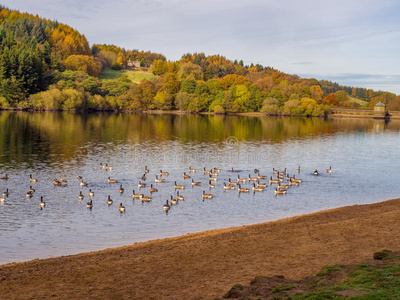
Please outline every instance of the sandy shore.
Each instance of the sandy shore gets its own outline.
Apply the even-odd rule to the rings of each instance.
[[[371,253],[383,249],[400,250],[400,198],[375,204],[350,206],[281,220],[262,224],[210,231],[162,240],[158,240],[112,249],[70,256],[11,264],[0,266],[0,299],[60,298],[65,299],[211,299],[222,296],[236,283],[248,284],[255,275],[273,276],[279,274],[288,278],[297,279],[313,274],[326,264],[352,264],[371,257]]]

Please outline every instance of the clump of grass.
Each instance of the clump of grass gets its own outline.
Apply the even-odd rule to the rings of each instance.
[[[392,252],[392,251],[387,249],[383,249],[383,250],[375,252],[373,256],[374,259],[379,260],[383,260],[389,258]]]
[[[342,266],[341,268],[338,264],[333,264],[335,265],[327,265],[323,266],[322,270],[316,273],[315,276],[322,276],[327,275],[334,271],[338,271],[342,270]]]
[[[283,287],[279,285],[280,286],[275,287],[272,291],[274,293],[282,291],[290,290],[296,288],[296,286],[292,285],[287,286]]]

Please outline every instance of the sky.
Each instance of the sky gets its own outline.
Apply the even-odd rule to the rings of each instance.
[[[179,60],[184,53],[203,52],[207,55],[220,54],[231,60],[243,60],[245,64],[257,63],[306,78],[326,79],[340,84],[382,90],[400,95],[400,0],[280,0],[107,0],[4,0],[0,2],[9,8],[38,15],[46,19],[55,20],[73,27],[86,36],[90,44],[112,44],[129,49],[147,50],[165,55],[168,60]]]

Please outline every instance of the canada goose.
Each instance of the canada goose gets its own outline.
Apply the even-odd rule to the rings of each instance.
[[[257,188],[254,182],[253,184],[253,189],[252,187],[254,193],[255,192],[261,192],[265,189],[263,187],[259,187],[258,185]]]
[[[205,166],[203,169],[203,174],[209,174],[210,172],[210,170],[206,170]]]
[[[146,183],[141,183],[139,180],[138,188],[146,187]]]
[[[259,169],[254,169],[254,173],[259,173]]]
[[[331,167],[330,165],[329,169],[326,169],[326,173],[327,173],[331,174],[332,170],[331,171]]]
[[[168,204],[168,200],[166,200],[166,204],[163,205],[163,210],[166,212],[168,212],[170,208],[170,205]]]
[[[249,173],[249,181],[258,181],[258,177],[251,177]]]
[[[216,177],[212,177],[210,174],[209,177],[209,181],[216,181],[219,179]]]
[[[8,180],[9,178],[8,174],[4,174],[6,175],[0,178],[0,179],[4,180]]]
[[[284,174],[278,171],[277,176],[279,179],[283,179],[284,175]]]
[[[281,174],[286,175],[287,168],[285,168],[284,171],[281,172]]]
[[[214,167],[214,172],[221,172],[221,169]]]
[[[158,192],[158,189],[154,188],[153,187],[152,183],[149,189],[150,193],[157,192]]]
[[[108,164],[107,165],[106,163],[105,168],[107,171],[109,170],[112,170],[112,166],[108,166]]]
[[[160,171],[160,176],[168,176],[169,174],[169,173],[164,171],[164,173],[161,169]]]
[[[235,189],[235,186],[233,185],[228,185],[230,184],[226,185],[225,181],[224,183],[224,190],[231,190]]]
[[[147,166],[145,166],[144,173],[149,173],[149,168],[148,170]]]
[[[108,197],[106,201],[106,203],[110,206],[113,202],[113,201],[110,197],[110,195],[108,195]]]
[[[78,175],[77,174],[77,179],[80,180],[83,178],[82,176]]]
[[[204,190],[203,191],[202,198],[205,199],[212,199],[213,197],[213,195],[211,194],[206,194]]]
[[[231,181],[230,177],[228,180],[228,185],[233,186],[238,184],[238,182],[236,181]]]
[[[84,194],[83,196],[82,191],[80,191],[80,195],[79,193],[78,198],[79,200],[83,200],[84,198]]]
[[[149,196],[142,196],[141,199],[142,203],[146,202],[150,202],[152,198]]]
[[[58,182],[63,183],[67,183],[68,181],[64,178],[60,178],[59,177]]]
[[[31,185],[28,191],[32,193],[36,192],[34,191],[36,190],[32,188],[32,187]]]
[[[94,192],[90,189],[88,193],[89,197],[93,197],[94,196]]]
[[[192,178],[192,184],[191,182],[192,186],[200,186],[201,184],[201,182],[195,182]]]
[[[120,213],[124,213],[125,211],[125,206],[121,205],[123,204],[121,202],[119,208]]]
[[[86,207],[90,209],[92,209],[93,206],[92,199],[88,199],[90,200],[86,203]]]
[[[293,176],[289,176],[289,174],[286,175],[286,180],[289,181],[294,178]]]
[[[240,177],[238,174],[237,181],[238,182],[245,183],[246,182],[246,178],[240,178]]]
[[[165,179],[159,178],[158,179],[158,175],[156,175],[155,182],[157,183],[161,183],[165,182]]]
[[[196,169],[191,167],[189,167],[189,172],[194,173],[196,172]]]
[[[170,200],[171,205],[172,204],[177,204],[178,200],[177,202],[177,199],[173,198],[172,194]]]
[[[61,186],[61,182],[60,182],[55,178],[53,181],[53,185],[56,186]]]
[[[295,170],[296,173],[300,173],[301,172],[300,167],[299,165],[298,169]]]
[[[258,171],[257,176],[258,174],[257,178],[260,179],[265,179],[268,177],[264,175],[260,175]]]
[[[82,180],[80,184],[80,186],[83,186],[81,187],[86,186],[87,186],[87,183]]]
[[[233,167],[228,171],[232,172],[236,172],[236,171]]]
[[[184,199],[184,197],[178,193],[180,192],[178,190],[177,193],[177,198],[179,201],[183,201]]]
[[[33,193],[29,191],[25,194],[26,198],[31,198],[33,195]]]
[[[106,166],[102,163],[100,163],[100,169],[104,169],[105,167]]]
[[[302,181],[302,179],[296,179],[294,175],[292,180],[296,182],[301,183]]]
[[[281,185],[279,182],[278,187],[278,189],[281,190],[287,190],[289,187],[289,185],[285,184],[286,185]]]
[[[108,183],[116,183],[119,182],[115,179],[111,179],[109,176],[108,179]]]
[[[277,171],[274,167],[272,171],[273,174],[277,174],[278,173],[278,169]]]
[[[299,186],[299,182],[297,182],[292,179],[290,179],[289,185],[292,186]]]
[[[183,177],[183,179],[187,179],[192,178],[190,176],[185,173],[187,172],[184,172]]]
[[[41,208],[42,210],[45,206],[45,202],[43,200],[43,196],[41,196],[41,202],[40,200],[39,205]]]
[[[145,180],[144,181],[146,180],[146,175],[144,173],[141,178],[141,180]]]
[[[238,184],[238,192],[241,193],[248,193],[249,191],[249,189],[247,188],[242,188],[240,184]]]
[[[9,195],[9,192],[8,187],[4,193],[3,191],[3,196],[6,197],[10,196]]]
[[[210,176],[215,176],[213,177],[218,176],[219,176],[219,173],[217,172],[210,172]]]
[[[141,198],[145,195],[141,194],[137,194],[136,195],[135,190],[133,190],[132,198],[136,199],[134,198],[138,199],[136,198]]]
[[[37,179],[32,177],[31,173],[30,175],[30,182],[37,182]]]
[[[265,183],[259,183],[258,182],[257,187],[266,188],[267,186],[267,184]]]
[[[120,190],[118,190],[120,194],[124,193],[124,189],[121,184],[119,189]]]
[[[209,182],[209,188],[215,188],[215,184],[212,184],[210,180]]]
[[[186,187],[183,185],[177,185],[176,180],[174,183],[174,188],[177,189],[183,189]]]
[[[281,195],[286,194],[287,191],[285,190],[280,190],[277,188],[275,188],[274,194],[277,195]]]
[[[270,176],[270,178],[269,183],[272,184],[278,184],[280,182],[279,179],[272,179],[272,176]]]
[[[317,176],[318,175],[319,175],[318,171],[316,170],[312,173]]]

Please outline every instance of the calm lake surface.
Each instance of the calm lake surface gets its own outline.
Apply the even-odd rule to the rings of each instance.
[[[0,177],[9,174],[9,180],[0,180],[1,195],[8,188],[10,194],[0,206],[0,264],[84,252],[207,230],[265,222],[347,205],[372,203],[399,197],[398,171],[400,164],[400,122],[395,120],[386,123],[380,120],[336,119],[259,118],[232,116],[95,114],[0,112]],[[276,197],[273,192],[275,185],[267,187],[264,192],[241,194],[236,191],[224,191],[222,183],[242,177],[254,176],[254,168],[260,169],[260,174],[277,177],[271,169],[285,170],[304,180],[300,186],[290,188],[286,195]],[[160,191],[152,194],[152,202],[146,203],[132,199],[132,190],[150,196],[148,187],[139,190],[138,185],[146,165],[150,171],[145,182],[153,185]],[[173,207],[167,215],[161,207],[171,195],[176,196],[174,181],[187,187],[179,193],[186,198]],[[215,167],[222,168],[214,189],[208,189],[208,175],[203,174],[203,167],[210,169]],[[86,208],[89,188],[95,192],[92,211]],[[155,177],[161,170],[169,172],[164,183],[155,183]],[[68,186],[54,187],[53,178],[67,178]],[[183,180],[183,171],[202,184],[192,187],[190,179]],[[31,199],[24,196],[31,185],[37,190]],[[203,190],[214,195],[212,200],[202,200]],[[99,168],[100,162],[114,167],[110,172]],[[89,186],[81,187],[76,175],[81,175]],[[119,214],[118,207],[121,202],[127,208],[124,214]],[[40,196],[44,197],[46,206],[42,211],[39,206]],[[105,202],[109,194],[114,202],[110,207]],[[29,174],[38,179],[38,183],[30,183]],[[85,195],[84,201],[77,200],[80,190]],[[107,182],[108,176],[119,181],[113,184]],[[118,190],[121,183],[125,191],[121,196]],[[189,173],[189,166],[197,169],[197,173]],[[318,177],[312,174],[315,168],[321,173]],[[332,165],[332,175],[324,171]],[[247,181],[242,186],[252,188]],[[301,173],[294,172],[301,165]],[[233,167],[237,172],[230,172]]]

